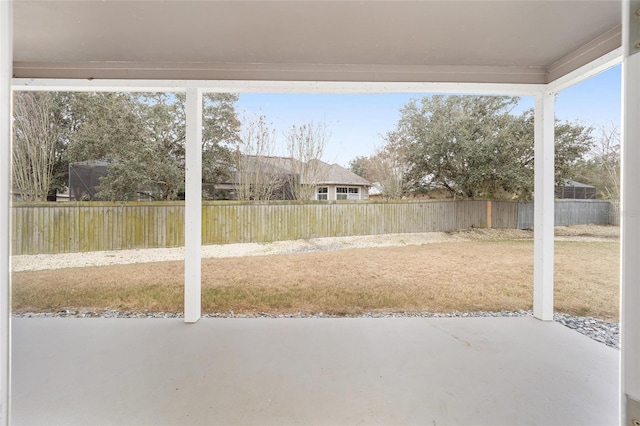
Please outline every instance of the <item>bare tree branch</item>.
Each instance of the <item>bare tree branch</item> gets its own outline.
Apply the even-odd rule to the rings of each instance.
[[[14,97],[14,132],[12,158],[13,162],[12,173],[13,180],[20,192],[23,200],[28,201],[44,201],[51,185],[53,174],[53,169],[56,159],[55,153],[59,130],[58,126],[51,120],[51,100],[47,93],[35,92],[15,92]]]
[[[292,191],[295,199],[302,200],[314,200],[316,188],[320,181],[325,167],[323,162],[319,161],[322,157],[324,150],[329,138],[325,124],[316,124],[310,122],[299,126],[292,126],[286,134],[287,147],[291,160],[290,168],[293,173],[294,179],[291,183]]]
[[[275,131],[268,127],[264,115],[247,121],[235,156],[235,180],[237,199],[242,200],[271,200],[278,187],[282,185],[282,175],[270,160],[273,156],[275,143]]]

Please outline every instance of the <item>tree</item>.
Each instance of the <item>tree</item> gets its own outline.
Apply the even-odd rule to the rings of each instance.
[[[394,199],[400,199],[406,193],[406,180],[405,178],[410,166],[407,160],[404,147],[388,139],[396,135],[388,133],[386,143],[382,147],[378,147],[373,155],[368,157],[359,156],[353,159],[350,163],[349,167],[352,172],[368,180],[380,189],[383,198]]]
[[[266,121],[264,115],[245,121],[244,129],[242,133],[241,140],[235,153],[235,175],[236,195],[239,200],[271,200],[280,187],[285,184],[283,172],[271,161],[275,147],[276,139],[275,132]]]
[[[385,137],[385,144],[381,147],[377,148],[375,154],[368,159],[364,166],[366,170],[367,179],[378,184],[381,193],[384,198],[393,199],[401,199],[406,190],[406,177],[410,169],[407,157],[407,145],[402,137],[398,133],[390,132]]]
[[[211,185],[215,189],[215,185],[224,181],[228,181],[232,178],[231,173],[234,163],[234,154],[240,142],[240,133],[241,123],[237,116],[235,105],[240,97],[236,94],[224,93],[209,93],[204,95],[203,118],[203,149],[202,158],[203,182]],[[212,198],[216,195],[212,193],[207,196]]]
[[[592,127],[556,120],[555,123],[554,141],[555,145],[555,181],[557,185],[573,177],[580,162],[593,149],[594,141]],[[529,127],[533,128],[533,119]],[[533,140],[533,129],[531,132]]]
[[[74,119],[71,109],[71,105],[73,104],[73,100],[79,93],[69,92],[48,92],[53,101],[51,112],[53,117],[56,117],[56,121],[59,125],[59,136],[56,149],[50,191],[63,192],[68,188],[69,182],[69,169],[68,150],[69,138],[76,129],[78,123]]]
[[[60,168],[64,166],[64,148],[62,120],[59,113],[57,101],[54,94],[42,92],[15,92],[14,97],[14,119],[13,126],[12,177],[14,182],[21,194],[22,199],[26,201],[45,201],[50,189],[58,189]]]
[[[284,135],[289,158],[277,157],[273,155],[279,142],[275,132],[266,121],[264,115],[256,118],[245,120],[244,130],[235,157],[236,174],[235,179],[238,200],[260,200],[283,199],[311,200],[315,198],[316,185],[321,176],[325,166],[320,160],[328,137],[325,126],[321,124],[317,125],[312,122],[301,125],[293,125]]]
[[[404,195],[405,189],[404,181],[405,169],[404,163],[397,157],[388,151],[384,150],[379,150],[371,157],[368,168],[371,181],[378,184],[383,198],[394,199],[400,199]]]
[[[387,140],[406,147],[407,159],[409,166],[405,182],[411,190],[445,189],[452,197],[529,198],[533,191],[533,111],[528,111],[518,116],[511,114],[520,98],[501,96],[433,96],[423,98],[420,103],[414,100],[404,107],[396,129],[388,133]],[[556,179],[560,180],[568,175],[591,144],[590,128],[568,123],[556,123]]]
[[[93,160],[104,160],[109,163],[107,176],[101,178],[98,196],[105,199],[116,200],[131,199],[143,195],[154,199],[167,200],[177,198],[184,189],[185,143],[185,96],[181,93],[143,93],[139,94],[119,93],[96,93],[85,96],[75,102],[75,113],[81,123],[70,144],[70,156],[74,161]],[[204,97],[203,114],[203,181],[214,185],[229,174],[232,146],[236,144],[239,125],[235,112],[236,94],[209,94]]]
[[[114,200],[134,199],[152,180],[146,173],[153,153],[149,145],[145,145],[146,130],[141,115],[141,106],[130,93],[84,93],[74,99],[72,110],[78,125],[69,142],[69,158],[71,162],[102,160],[108,162],[108,174],[101,179],[98,194],[99,198]]]
[[[357,156],[350,161],[348,169],[353,173],[366,179],[371,181],[368,175],[368,170],[369,166],[368,165],[370,158],[365,156]]]
[[[290,183],[294,199],[307,201],[315,199],[316,187],[320,180],[325,166],[320,160],[329,137],[326,129],[326,125],[310,122],[297,126],[295,125],[290,128],[286,134],[287,147],[291,160],[290,169],[294,178]]]
[[[586,157],[577,164],[575,174],[576,180],[593,185],[597,188],[598,196],[607,199],[619,199],[620,191],[620,132],[618,126],[612,124],[607,125],[602,125],[597,128],[597,134],[595,141],[591,150]]]

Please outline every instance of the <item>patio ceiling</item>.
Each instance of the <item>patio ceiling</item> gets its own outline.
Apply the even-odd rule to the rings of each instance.
[[[352,81],[508,83],[541,84],[549,83],[619,47],[621,43],[620,3],[616,1],[573,0],[495,1],[210,1],[47,1],[15,0],[14,5],[14,78],[190,80]]]

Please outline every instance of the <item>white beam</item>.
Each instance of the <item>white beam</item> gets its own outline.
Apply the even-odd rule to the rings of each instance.
[[[11,279],[10,264],[10,254],[9,221],[11,185],[10,181],[11,159],[11,97],[11,82],[13,57],[12,52],[13,43],[12,38],[12,1],[0,1],[0,130],[0,252],[0,424],[8,424],[10,407],[10,348],[11,332],[10,309],[10,283]]]
[[[584,74],[584,69],[595,63],[606,61],[610,56],[612,52],[616,52],[619,62],[621,59],[621,26],[619,25],[583,45],[551,64],[547,67],[548,77],[548,83],[552,82],[570,75]]]
[[[189,88],[186,92],[186,149],[185,182],[185,263],[184,302],[184,322],[195,323],[201,318],[201,271],[202,189],[202,125],[203,103],[202,91],[196,88]]]
[[[547,85],[537,84],[461,83],[433,83],[425,82],[413,83],[391,82],[339,82],[293,81],[202,80],[89,80],[41,79],[13,79],[13,89],[21,91],[119,91],[142,92],[148,91],[169,92],[183,92],[189,88],[198,88],[205,92],[260,93],[312,93],[327,94],[336,93],[340,94],[393,93],[430,93],[533,96],[545,89]]]
[[[587,64],[553,81],[548,84],[547,90],[557,93],[590,78],[615,66],[620,64],[622,60],[622,48],[618,48]]]
[[[206,80],[284,81],[329,82],[399,82],[403,83],[422,82],[503,83],[526,84],[545,84],[549,81],[548,67],[537,65],[422,65],[311,63],[238,63],[228,62],[220,63],[171,61],[167,62],[126,60],[122,61],[98,61],[90,62],[78,61],[41,62],[37,61],[14,61],[14,75],[18,78],[35,78],[95,80],[111,79],[116,80],[152,80],[156,79],[201,81]],[[559,61],[557,73],[561,73],[590,57],[597,57],[600,50],[604,52],[611,43],[602,45],[597,39],[592,42],[599,46],[598,50],[580,48],[576,55],[568,55],[567,61]],[[617,40],[613,40],[614,48],[619,46],[619,28]]]
[[[534,149],[535,163],[534,172],[535,176],[534,189],[534,286],[533,311],[536,318],[547,321],[553,321],[554,261],[554,112],[555,94],[547,92],[535,96],[535,122]]]
[[[622,65],[622,159],[621,238],[621,368],[621,381],[622,425],[640,425],[640,261],[640,192],[637,187],[640,177],[640,6],[640,0],[626,0],[622,2],[623,12],[623,52],[624,56]]]

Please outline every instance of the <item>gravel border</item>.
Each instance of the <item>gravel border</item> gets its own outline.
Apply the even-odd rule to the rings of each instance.
[[[237,314],[232,311],[223,313],[203,314],[203,318],[265,318],[269,319],[286,318],[454,318],[477,317],[525,317],[533,315],[532,311],[514,311],[484,312],[418,313],[367,313],[360,315],[331,315],[322,313],[314,314],[308,314],[300,312],[295,314],[271,314],[262,312],[255,314]],[[591,338],[596,341],[616,349],[620,349],[619,338],[619,323],[609,322],[590,317],[582,317],[561,313],[554,313],[554,321]],[[147,312],[110,311],[103,312],[81,311],[67,310],[54,313],[32,313],[12,314],[12,318],[123,318],[138,319],[161,318],[183,318],[183,313]]]
[[[591,317],[578,317],[567,314],[559,313],[554,313],[554,321],[561,323],[567,327],[576,331],[610,347],[620,349],[620,327],[619,323],[612,322],[608,322]]]

